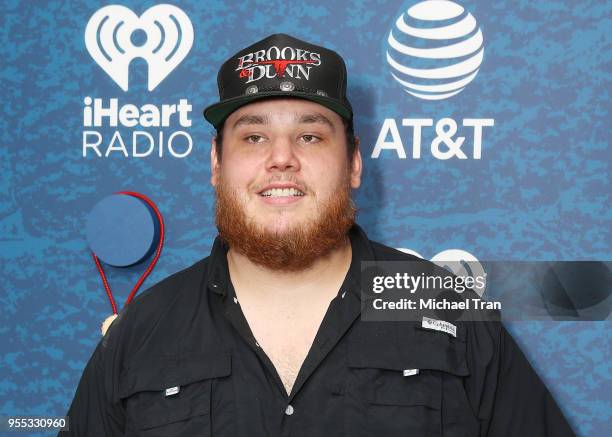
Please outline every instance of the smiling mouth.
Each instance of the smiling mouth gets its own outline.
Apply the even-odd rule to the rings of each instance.
[[[305,195],[303,192],[295,188],[273,188],[262,192],[259,194],[263,197],[301,197]]]

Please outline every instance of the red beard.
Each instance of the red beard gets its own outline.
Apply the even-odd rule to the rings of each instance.
[[[271,232],[247,219],[245,209],[233,191],[223,183],[222,177],[216,189],[216,224],[221,238],[234,250],[244,255],[254,263],[271,270],[293,272],[302,271],[312,266],[315,261],[327,255],[333,250],[341,246],[355,220],[356,210],[350,197],[351,189],[348,181],[338,190],[337,194],[321,205],[318,217],[309,224],[291,229],[283,233]]]

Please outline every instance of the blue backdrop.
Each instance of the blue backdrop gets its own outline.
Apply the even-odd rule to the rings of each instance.
[[[397,19],[418,1],[316,1],[308,3],[283,1],[186,1],[174,4],[184,11],[193,25],[193,44],[187,56],[150,92],[146,61],[137,58],[129,67],[129,89],[125,92],[94,60],[85,46],[85,28],[91,16],[107,3],[88,1],[34,2],[4,1],[1,7],[1,20],[0,215],[0,415],[30,414],[65,415],[84,366],[100,339],[99,325],[111,310],[88,249],[85,232],[87,216],[97,202],[115,191],[131,190],[147,194],[158,206],[166,220],[166,244],[158,265],[145,284],[150,285],[207,255],[216,233],[213,220],[214,196],[209,181],[209,146],[213,129],[202,119],[201,110],[216,99],[216,71],[226,57],[269,34],[282,32],[335,49],[346,59],[349,72],[349,97],[356,113],[356,133],[360,135],[365,169],[363,185],[356,194],[359,221],[371,238],[388,245],[415,250],[427,259],[446,249],[462,249],[482,260],[612,260],[609,162],[612,4],[607,1],[510,1],[458,0],[475,18],[483,34],[484,57],[476,78],[457,95],[439,100],[426,100],[410,95],[392,76],[387,51],[404,64],[418,61],[393,52],[387,39]],[[577,322],[530,321],[509,323],[510,330],[552,392],[580,436],[609,436],[612,389],[609,321]],[[189,126],[182,126],[174,117],[166,127],[84,127],[85,98],[118,99],[118,105],[175,104],[185,98],[192,107]],[[457,122],[466,158],[439,159],[431,150],[437,121],[446,117]],[[176,157],[166,148],[144,157],[132,157],[132,132],[138,130],[166,140],[173,132],[185,132],[193,142],[188,150],[185,136],[176,138]],[[121,305],[147,263],[126,269],[108,269],[109,281]],[[423,127],[420,159],[413,156],[413,128],[401,125],[403,119],[432,119],[434,127]],[[473,157],[474,129],[461,124],[466,119],[494,119],[494,126],[483,127],[481,157]],[[86,130],[99,132],[101,157],[82,145]],[[117,149],[104,156],[115,130],[123,137],[128,155]],[[149,1],[121,1],[138,16],[157,3]],[[386,129],[394,123],[407,158],[399,158],[398,137]],[[395,141],[395,149],[384,149],[374,158],[376,145]]]

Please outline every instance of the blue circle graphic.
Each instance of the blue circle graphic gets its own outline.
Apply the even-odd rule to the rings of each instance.
[[[141,262],[152,254],[159,239],[159,227],[155,214],[144,201],[129,195],[115,194],[105,198],[95,205],[88,217],[86,229],[87,239],[91,249],[104,263],[117,267],[127,267]]]

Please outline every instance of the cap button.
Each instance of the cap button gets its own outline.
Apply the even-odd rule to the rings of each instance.
[[[295,88],[295,84],[291,82],[287,81],[285,81],[280,83],[280,90],[283,91],[293,91]]]

